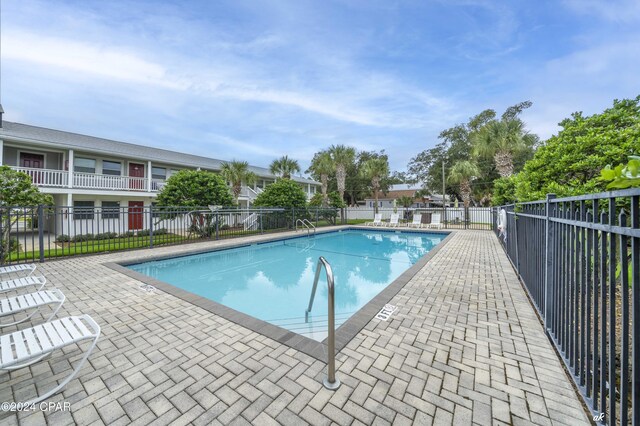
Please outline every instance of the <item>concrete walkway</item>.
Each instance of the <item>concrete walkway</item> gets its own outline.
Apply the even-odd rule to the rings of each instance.
[[[590,424],[586,414],[495,236],[489,231],[459,231],[390,302],[400,308],[387,322],[374,319],[338,354],[338,376],[343,384],[336,393],[324,389],[320,383],[326,372],[324,363],[164,292],[147,293],[138,287],[142,284],[102,265],[135,257],[193,250],[196,245],[76,258],[45,263],[39,267],[53,285],[62,289],[68,298],[60,315],[89,313],[102,325],[103,335],[88,363],[63,392],[48,400],[70,402],[70,410],[0,413],[0,424],[231,424],[408,424],[467,425],[510,424]],[[53,381],[63,378],[80,355],[78,350],[59,353],[32,368],[0,373],[0,401],[21,401],[33,396],[36,387],[47,389]],[[200,247],[233,244],[238,241],[201,243]]]

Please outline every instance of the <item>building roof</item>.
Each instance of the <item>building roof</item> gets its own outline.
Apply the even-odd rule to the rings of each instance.
[[[53,144],[58,147],[69,149],[83,150],[98,153],[160,162],[165,164],[214,170],[219,170],[226,161],[174,151],[101,138],[69,132],[5,121],[3,119],[0,129],[0,139],[14,139],[18,141],[42,144]],[[262,177],[276,178],[266,167],[248,166],[251,171]],[[292,176],[292,180],[303,183],[319,184],[313,180],[297,176]]]

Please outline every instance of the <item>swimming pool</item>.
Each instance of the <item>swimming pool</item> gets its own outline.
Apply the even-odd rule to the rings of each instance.
[[[251,245],[175,258],[128,265],[130,269],[259,319],[321,342],[327,336],[327,289],[324,271],[321,276],[310,317],[305,316],[319,256],[324,256],[331,265],[335,276],[335,301],[336,327],[338,327],[444,239],[448,235],[440,233],[410,232],[350,229]]]

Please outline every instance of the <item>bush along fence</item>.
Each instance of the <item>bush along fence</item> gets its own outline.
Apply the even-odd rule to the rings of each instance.
[[[307,229],[297,219],[303,219],[318,227],[347,223],[341,217],[339,210],[330,208],[303,208],[224,209],[142,206],[136,207],[63,207],[35,206],[35,207],[0,207],[0,265],[38,261],[56,257],[177,244],[291,230],[298,228]]]
[[[546,200],[505,206],[496,209],[494,228],[544,323],[544,327],[559,352],[595,419],[606,424],[640,424],[640,189],[635,189],[564,198],[559,198],[549,195]],[[500,216],[506,216],[506,229],[499,229]]]

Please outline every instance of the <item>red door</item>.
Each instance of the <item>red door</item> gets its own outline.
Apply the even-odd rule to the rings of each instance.
[[[22,167],[34,169],[44,169],[44,155],[38,154],[20,153],[20,166]],[[41,171],[32,170],[27,172],[32,178],[33,183],[37,184],[42,182],[43,177]]]
[[[128,230],[139,230],[143,228],[143,208],[144,204],[143,201],[129,201],[128,206]]]
[[[133,178],[144,178],[145,176],[144,164],[129,163],[129,176]],[[131,179],[129,185],[129,189],[135,189],[140,190],[144,189],[144,179]]]

